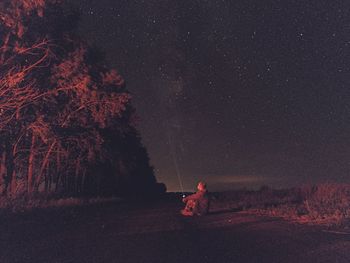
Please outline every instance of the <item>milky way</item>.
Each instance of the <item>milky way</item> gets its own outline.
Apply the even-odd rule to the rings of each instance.
[[[82,13],[80,31],[82,36],[105,52],[107,60],[122,73],[134,98],[134,103],[141,120],[139,127],[159,181],[165,182],[170,190],[179,190],[179,184],[176,174],[176,166],[186,189],[192,189],[195,182],[200,179],[207,181],[216,189],[267,184],[275,186],[286,186],[323,181],[349,181],[348,176],[350,164],[350,86],[350,1],[237,1],[193,0],[183,1],[173,0],[155,1],[79,0],[74,2]]]

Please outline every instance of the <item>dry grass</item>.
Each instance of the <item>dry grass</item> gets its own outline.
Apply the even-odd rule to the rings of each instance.
[[[122,199],[114,197],[108,198],[97,197],[93,198],[80,198],[70,197],[66,198],[44,197],[40,197],[34,197],[30,198],[26,197],[6,198],[0,198],[0,211],[5,212],[12,212],[16,213],[21,212],[31,211],[35,209],[61,207],[79,206],[110,202],[116,202]]]
[[[298,188],[279,190],[274,190],[267,187],[263,187],[258,191],[241,191],[221,193],[213,200],[213,209],[240,209],[247,210],[266,215],[282,217],[286,219],[304,223],[343,226],[348,225],[350,220],[350,185],[344,184],[325,183],[313,186],[305,186]]]

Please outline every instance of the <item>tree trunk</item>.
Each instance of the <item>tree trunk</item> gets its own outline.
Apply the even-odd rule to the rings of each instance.
[[[44,192],[47,193],[48,193],[49,185],[49,177],[48,172],[48,168],[47,166],[46,172],[44,174]]]
[[[11,177],[11,193],[13,196],[16,195],[17,186],[16,173],[15,169],[13,169]]]
[[[60,164],[61,166],[60,158],[60,154],[61,153],[57,152],[56,159],[56,172],[55,174],[56,178],[55,185],[55,193],[57,193],[59,189],[59,185],[61,176],[60,171],[61,173]]]
[[[51,193],[52,185],[52,178],[53,180],[52,176],[50,162],[47,167],[46,177],[47,183],[47,192],[50,193]]]
[[[13,150],[9,144],[6,144],[6,149],[5,147],[6,154],[6,158],[5,162],[6,168],[6,172],[5,183],[3,191],[3,195],[8,195],[9,191],[9,185],[10,187],[10,191],[11,193],[11,189],[10,182],[11,184],[14,168],[14,163],[13,158],[14,158],[13,154]]]
[[[40,172],[37,178],[36,177],[35,188],[36,192],[38,192],[40,184],[40,182],[45,172],[45,170],[49,162],[49,158],[56,144],[56,139],[51,145],[48,150],[45,156],[41,166]]]
[[[31,146],[30,149],[28,162],[28,166],[27,183],[27,190],[28,194],[31,194],[33,191],[33,183],[34,177],[33,173],[34,169],[35,148],[35,146],[36,138],[34,134],[32,134]]]
[[[6,172],[6,151],[4,151],[1,156],[0,165],[0,188],[2,191],[0,192],[3,192],[5,188]]]
[[[76,162],[75,177],[75,185],[74,189],[75,193],[79,194],[80,190],[79,179],[80,163],[79,158]]]
[[[82,176],[81,188],[81,192],[84,194],[86,194],[85,186],[86,182],[85,184],[86,178],[86,170],[84,169]]]

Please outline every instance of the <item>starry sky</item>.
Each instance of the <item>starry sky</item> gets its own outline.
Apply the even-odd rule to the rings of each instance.
[[[158,180],[165,183],[170,191],[181,191],[180,177],[184,190],[192,190],[198,180],[207,181],[211,191],[265,185],[276,187],[286,187],[326,181],[335,182],[350,182],[350,2],[335,0],[286,1],[274,0],[185,0],[72,0],[82,13],[79,28],[81,36],[104,52],[109,63],[124,76],[140,118],[139,129],[148,152]]]

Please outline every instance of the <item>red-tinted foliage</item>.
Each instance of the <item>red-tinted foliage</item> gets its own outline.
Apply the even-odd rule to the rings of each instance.
[[[5,0],[0,3],[0,132],[1,139],[0,152],[4,154],[0,161],[1,175],[0,186],[5,194],[20,192],[45,191],[60,191],[73,193],[82,192],[89,181],[90,187],[100,191],[101,179],[89,171],[99,163],[113,162],[111,158],[120,158],[118,163],[135,157],[122,157],[121,149],[116,157],[112,155],[111,145],[104,144],[107,131],[114,132],[114,136],[121,136],[116,132],[123,129],[127,132],[132,132],[128,138],[140,140],[130,124],[131,110],[130,102],[131,96],[125,89],[123,79],[116,70],[110,70],[99,63],[93,64],[88,60],[89,50],[83,42],[68,32],[48,32],[35,26],[31,21],[50,23],[56,23],[59,19],[45,16],[45,11],[50,8],[60,9],[59,1],[50,0]],[[138,143],[132,142],[136,150],[142,153],[147,163],[146,153]],[[52,33],[61,36],[59,39],[51,38]],[[64,27],[47,27],[65,31]],[[132,169],[136,169],[134,164],[128,164]],[[144,166],[150,171],[149,163]],[[110,137],[109,140],[120,141]]]

